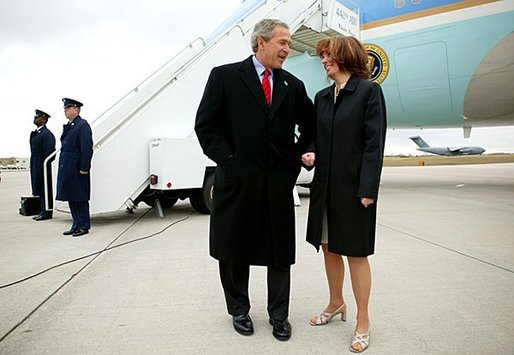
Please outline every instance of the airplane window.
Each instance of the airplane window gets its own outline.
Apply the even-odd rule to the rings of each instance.
[[[394,7],[397,8],[401,8],[405,6],[405,0],[394,0]],[[421,3],[424,0],[410,0],[410,1],[413,5],[417,5]]]

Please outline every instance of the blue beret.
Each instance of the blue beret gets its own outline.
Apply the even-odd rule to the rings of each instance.
[[[80,107],[84,105],[80,102],[69,98],[63,98],[62,100],[64,104],[64,108],[69,107]]]

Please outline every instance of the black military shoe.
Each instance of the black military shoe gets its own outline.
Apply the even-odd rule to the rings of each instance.
[[[68,230],[64,232],[63,231],[63,235],[71,235],[75,233],[77,231],[72,229],[71,229],[69,230]]]
[[[246,336],[251,335],[254,333],[253,323],[249,315],[248,314],[244,314],[244,315],[233,316],[233,326],[236,331],[238,333]]]
[[[283,341],[288,341],[291,336],[292,329],[291,325],[287,319],[283,321],[279,321],[271,319],[270,317],[269,322],[273,327],[273,336],[277,339]]]
[[[40,215],[38,216],[32,219],[35,219],[33,220],[40,221],[45,220],[52,219],[52,216],[46,215]]]
[[[71,235],[74,237],[76,237],[84,235],[89,233],[88,230],[80,230],[80,229],[76,231]]]

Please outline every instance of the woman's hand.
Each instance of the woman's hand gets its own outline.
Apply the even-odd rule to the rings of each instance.
[[[370,205],[374,203],[374,200],[369,198],[364,197],[362,198],[361,199],[361,204],[366,208]]]
[[[302,163],[309,167],[313,166],[315,162],[315,153],[313,152],[309,152],[302,155]]]

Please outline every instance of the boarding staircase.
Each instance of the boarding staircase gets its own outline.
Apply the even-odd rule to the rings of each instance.
[[[251,54],[250,37],[255,24],[263,18],[277,18],[289,24],[292,40],[290,57],[285,63],[292,62],[290,70],[302,78],[301,71],[306,62],[320,60],[312,57],[317,41],[323,37],[340,33],[358,36],[358,9],[348,0],[245,0],[237,11],[210,36],[209,40],[196,39],[173,58],[91,123],[94,142],[94,152],[92,164],[90,209],[93,214],[136,208],[142,193],[149,187],[149,141],[161,137],[196,141],[194,130],[195,115],[210,71],[215,66],[242,60]],[[65,209],[67,205],[57,202],[57,209]],[[58,164],[57,160],[54,164],[54,172]]]

